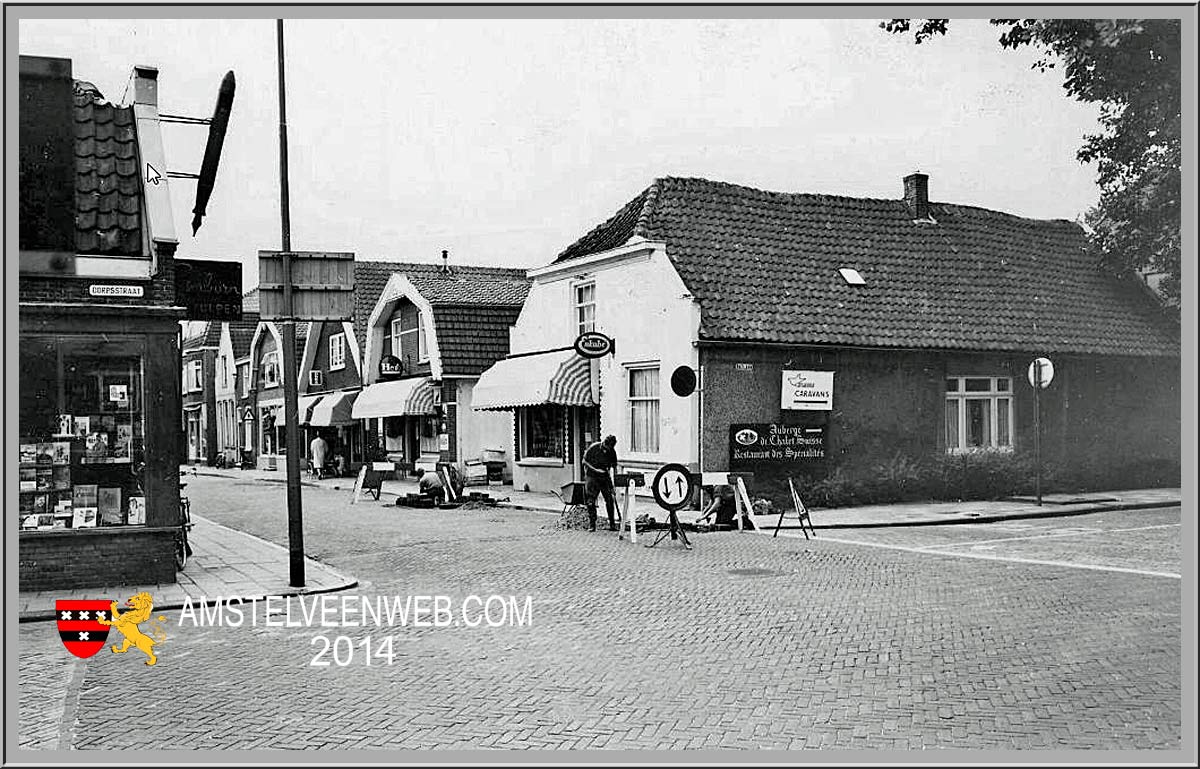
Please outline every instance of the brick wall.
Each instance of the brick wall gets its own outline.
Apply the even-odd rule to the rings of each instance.
[[[1013,384],[1013,453],[1028,456],[1033,452],[1035,398],[1025,374],[1034,353],[961,353],[767,348],[748,346],[704,347],[703,470],[728,470],[730,423],[827,424],[827,470],[840,469],[852,477],[870,477],[898,456],[922,459],[945,455],[945,380],[947,376],[1010,376]],[[1180,459],[1180,361],[1086,356],[1051,356],[1056,368],[1054,382],[1041,396],[1042,448],[1044,460],[1059,465],[1063,473],[1087,477],[1089,485],[1097,489],[1146,484],[1146,468],[1178,466]],[[780,409],[783,369],[835,371],[833,411],[811,412]],[[1162,485],[1178,485],[1167,472]],[[781,470],[784,475],[801,471],[799,466]]]
[[[36,590],[66,590],[78,588],[173,583],[177,581],[174,560],[174,528],[113,527],[59,532],[22,532],[19,537],[19,589],[23,591]]]
[[[19,302],[56,303],[82,303],[92,305],[129,305],[167,307],[176,305],[174,261],[172,257],[176,248],[172,245],[159,245],[158,272],[148,281],[141,281],[100,277],[84,278],[56,276],[43,276],[31,273],[21,274],[19,282]],[[94,297],[89,294],[89,286],[94,284],[111,285],[139,285],[145,287],[145,295],[139,298],[119,297]]]

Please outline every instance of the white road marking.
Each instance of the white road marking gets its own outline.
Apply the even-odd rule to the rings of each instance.
[[[936,555],[1006,562],[1011,562],[1099,571],[1126,573],[1163,578],[1181,579],[1181,574],[1111,566],[998,556],[967,552],[935,550],[836,538],[822,536],[815,541],[823,541],[903,551],[924,555]],[[780,531],[781,536],[798,539],[799,535]]]
[[[1080,528],[1063,531],[1054,531],[1045,534],[978,540],[967,542],[927,546],[928,549],[939,549],[945,547],[954,547],[973,546],[986,543],[1004,542],[1048,538],[1092,535],[1093,534],[1120,533],[1176,527],[1181,527],[1180,523],[1155,525],[1121,529],[1096,529]]]

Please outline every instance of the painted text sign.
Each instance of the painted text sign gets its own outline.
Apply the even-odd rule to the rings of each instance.
[[[782,387],[781,408],[787,410],[806,410],[831,411],[833,406],[833,385],[834,371],[782,370]]]
[[[822,426],[787,425],[775,423],[739,423],[730,425],[730,461],[729,466],[731,470],[748,470],[768,464],[805,465],[823,463],[827,457],[826,427]]]

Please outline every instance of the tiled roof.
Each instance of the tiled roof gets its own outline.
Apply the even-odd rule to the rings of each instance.
[[[514,325],[521,310],[521,304],[511,305],[489,304],[467,305],[434,304],[433,311],[443,375],[456,375],[477,376],[497,361],[509,354],[509,327]]]
[[[133,107],[117,107],[105,101],[99,91],[90,83],[74,81],[75,217],[76,250],[81,254],[143,255],[141,190]]]
[[[578,240],[555,259],[560,262],[615,247],[635,237],[664,242],[670,259],[701,306],[701,339],[913,348],[1093,353],[1121,355],[1179,355],[1178,329],[1162,319],[1154,300],[1138,287],[1111,278],[1085,250],[1085,236],[1079,225],[1063,220],[1032,220],[980,208],[932,202],[929,211],[936,223],[916,222],[905,201],[770,192],[706,179],[660,178],[613,217]],[[837,270],[853,267],[867,284],[849,286]]]
[[[242,321],[232,321],[228,323],[234,358],[238,359],[249,355],[251,342],[255,331],[259,323],[257,312],[251,312],[244,309]]]
[[[421,296],[432,304],[509,305],[522,306],[529,291],[530,283],[522,272],[519,278],[508,280],[496,280],[488,278],[475,279],[456,273],[452,276],[413,277],[409,279]]]
[[[400,273],[410,279],[435,278],[442,275],[440,263],[355,261],[355,313],[353,321],[356,333],[359,337],[392,273]],[[524,281],[526,270],[509,268],[466,266],[451,266],[451,278],[456,279],[514,281]]]

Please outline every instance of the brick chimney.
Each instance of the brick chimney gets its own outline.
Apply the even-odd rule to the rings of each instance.
[[[919,172],[915,172],[903,178],[904,188],[904,199],[910,210],[914,219],[929,219],[928,175]]]

